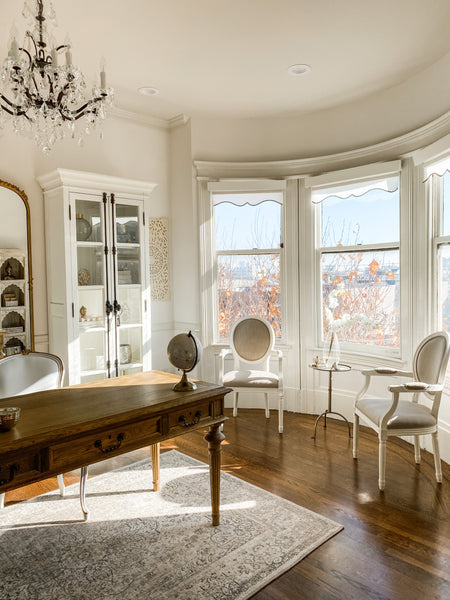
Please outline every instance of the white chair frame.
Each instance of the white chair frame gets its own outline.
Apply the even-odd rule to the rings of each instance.
[[[367,425],[377,432],[379,440],[379,490],[385,490],[386,448],[387,438],[391,436],[414,436],[414,454],[416,464],[420,464],[420,435],[430,434],[432,438],[436,478],[437,483],[442,483],[442,473],[439,448],[438,433],[438,415],[443,388],[443,384],[450,354],[450,338],[446,332],[440,331],[427,336],[419,345],[414,355],[413,364],[413,371],[407,371],[388,368],[379,368],[371,370],[363,370],[362,373],[365,377],[365,384],[355,399],[353,438],[353,458],[358,458],[359,421],[361,417]],[[365,396],[373,376],[400,376],[414,378],[414,382],[394,385],[389,385],[388,388],[392,395],[392,400],[385,413],[375,422],[369,419],[366,413],[358,407],[358,403]],[[413,393],[412,402],[417,404],[421,393],[429,397],[432,401],[430,412],[435,421],[434,425],[410,427],[402,429],[394,428],[389,428],[389,424],[399,405],[400,395]],[[441,336],[445,338],[444,348],[437,371],[436,381],[428,382],[422,380],[418,368],[418,362],[422,352],[428,344]],[[423,389],[414,389],[416,381],[425,384]]]
[[[275,338],[273,329],[269,322],[262,318],[252,315],[242,317],[235,322],[232,328],[230,336],[230,348],[223,349],[220,353],[219,379],[222,384],[225,373],[225,361],[226,357],[232,355],[234,359],[234,371],[242,370],[242,366],[250,368],[258,364],[263,372],[270,372],[269,364],[272,357],[278,358],[278,387],[240,386],[234,386],[228,383],[226,385],[232,389],[234,394],[233,403],[233,416],[236,417],[238,413],[239,393],[260,393],[264,394],[265,402],[265,415],[267,419],[270,418],[269,398],[271,394],[278,394],[278,427],[279,433],[283,432],[284,395],[283,384],[283,354],[281,350],[274,350]],[[256,361],[247,360],[238,353],[233,342],[235,330],[242,322],[250,319],[255,319],[265,324],[270,336],[270,342],[267,352],[260,358]]]
[[[57,356],[49,353],[39,352],[30,352],[26,351],[22,353],[5,357],[0,360],[0,398],[12,398],[26,394],[51,389],[61,388],[64,375],[64,366],[62,360]],[[81,472],[80,487],[81,493],[80,495],[82,507],[85,518],[87,518],[87,511],[84,506],[84,491],[86,486],[87,474],[87,467],[84,467]],[[48,372],[33,371],[30,367],[30,361],[34,361],[39,363],[43,359],[49,365]],[[65,487],[63,475],[59,474],[57,478],[60,495],[65,497]],[[11,378],[16,368],[23,368],[24,369],[22,378]],[[5,493],[0,493],[0,509],[4,508]],[[35,373],[40,376],[45,375],[46,378],[42,381],[34,377]]]

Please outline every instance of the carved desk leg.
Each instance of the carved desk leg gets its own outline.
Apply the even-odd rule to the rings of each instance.
[[[153,484],[153,491],[160,491],[160,443],[158,443],[151,445],[151,458],[152,462]]]
[[[225,438],[224,434],[220,431],[221,424],[220,423],[210,426],[209,432],[206,434],[205,439],[208,443],[210,472],[211,499],[212,509],[212,525],[215,526],[219,525],[220,519],[219,513],[220,503],[220,477],[221,455],[221,443]]]

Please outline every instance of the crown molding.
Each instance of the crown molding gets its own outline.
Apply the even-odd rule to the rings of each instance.
[[[406,156],[406,154],[430,144],[450,133],[450,110],[433,121],[421,127],[401,136],[369,146],[344,152],[301,159],[253,162],[227,162],[194,160],[194,166],[197,179],[253,177],[296,178],[305,175],[318,174],[329,171],[356,166],[370,162],[377,162],[396,159]]]
[[[180,114],[168,120],[168,127],[169,129],[173,129],[177,127],[185,125],[190,121],[190,117],[187,117],[189,116],[182,114]]]
[[[145,126],[158,128],[163,129],[169,129],[169,122],[171,121],[144,114],[123,109],[116,106],[112,106],[108,111],[109,116],[120,119],[125,120],[131,121]]]
[[[88,172],[63,169],[57,169],[49,173],[36,178],[44,193],[65,186],[69,187],[73,189],[78,188],[85,191],[90,190],[94,191],[135,194],[140,196],[149,194],[158,184],[156,183],[130,179]]]
[[[131,121],[145,126],[168,130],[187,124],[191,118],[184,114],[180,114],[168,119],[160,118],[120,108],[116,106],[112,106],[108,111],[110,116],[114,118]]]

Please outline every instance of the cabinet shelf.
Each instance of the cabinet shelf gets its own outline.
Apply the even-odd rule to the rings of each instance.
[[[91,285],[87,284],[89,285],[78,285],[78,290],[82,290],[99,291],[103,291],[104,287],[105,286],[99,285]]]
[[[96,369],[92,370],[86,370],[80,371],[80,377],[85,377],[100,376],[104,377],[106,374],[106,370],[104,369]]]
[[[80,247],[100,247],[100,248],[105,245],[103,243],[102,241],[77,241],[77,246]]]
[[[79,326],[81,334],[82,333],[86,333],[103,332],[107,329],[103,326],[91,326],[80,323]]]
[[[142,328],[142,323],[121,323],[120,328],[120,329],[124,330],[125,329]]]
[[[135,368],[142,368],[143,366],[144,365],[140,362],[136,362],[134,363],[120,363],[119,365],[119,369],[122,371],[124,371]]]

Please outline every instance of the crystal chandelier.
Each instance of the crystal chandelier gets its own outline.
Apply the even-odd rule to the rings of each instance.
[[[113,90],[106,87],[106,78],[103,64],[100,74],[100,85],[93,88],[91,97],[87,97],[84,76],[72,62],[71,47],[69,41],[59,46],[54,42],[47,29],[48,22],[56,25],[55,14],[52,4],[45,8],[43,0],[31,0],[34,10],[30,6],[30,2],[26,1],[22,14],[30,24],[31,30],[26,30],[23,45],[19,46],[14,34],[8,54],[0,71],[0,120],[12,120],[13,131],[30,136],[44,152],[49,152],[55,142],[69,133],[74,139],[76,130],[81,130],[79,141],[81,145],[83,133],[90,134],[105,117],[105,108],[112,103]],[[76,128],[75,123],[83,124]]]

